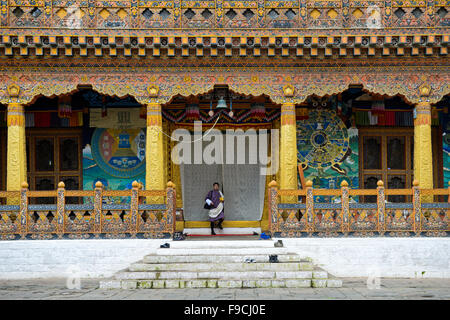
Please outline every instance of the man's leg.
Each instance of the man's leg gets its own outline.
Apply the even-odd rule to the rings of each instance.
[[[216,235],[216,233],[214,231],[214,223],[212,220],[210,223],[211,231],[211,235]]]
[[[222,217],[220,220],[219,218],[218,228],[222,230],[223,230],[222,223],[224,219]]]

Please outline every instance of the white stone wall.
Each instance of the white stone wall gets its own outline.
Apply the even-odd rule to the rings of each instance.
[[[282,239],[288,251],[312,258],[315,263],[337,277],[366,277],[371,276],[420,278],[425,277],[450,278],[450,238],[423,238],[308,238]],[[120,270],[127,268],[131,263],[141,260],[145,255],[156,252],[160,245],[171,240],[167,239],[151,240],[123,239],[125,240],[36,240],[0,241],[0,279],[12,279],[66,277],[70,275],[73,270],[78,270],[80,278],[108,277]],[[208,244],[212,246],[216,245],[221,241],[202,241],[202,247]],[[260,241],[248,241],[250,245]],[[196,241],[189,244],[201,245]]]
[[[152,240],[137,239],[109,240],[98,239],[94,240],[28,240],[0,241],[0,279],[13,279],[67,277],[75,272],[82,278],[109,277],[114,273],[127,267],[133,262],[139,261],[147,254],[155,252],[158,247],[170,239]]]
[[[450,278],[450,238],[428,238],[422,237],[420,238],[306,238],[282,239],[285,246],[299,254],[311,257],[314,263],[336,276],[341,277],[369,277],[367,276],[418,278]]]

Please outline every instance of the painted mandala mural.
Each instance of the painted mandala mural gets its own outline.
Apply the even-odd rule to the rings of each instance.
[[[301,164],[304,171],[305,179],[313,181],[314,188],[339,188],[341,181],[346,180],[352,188],[358,188],[358,137],[356,128],[347,129],[343,122],[334,111],[325,109],[317,109],[309,112],[308,119],[297,121],[297,138],[298,162]]]
[[[134,180],[144,184],[145,182],[145,140],[146,136],[144,130],[140,129],[115,129],[97,128],[92,135],[91,144],[86,146],[83,152],[83,173],[84,189],[89,190],[93,189],[97,181],[101,181],[105,188],[111,190],[120,190],[131,189],[131,185]]]

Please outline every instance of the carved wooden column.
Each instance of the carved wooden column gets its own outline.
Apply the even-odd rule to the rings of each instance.
[[[56,212],[57,228],[56,233],[57,231],[58,238],[62,238],[64,233],[65,208],[65,203],[66,199],[65,194],[65,185],[62,181],[58,183],[57,196],[57,208]]]
[[[29,187],[27,182],[22,182],[20,193],[19,216],[18,218],[20,222],[19,234],[20,232],[21,238],[21,239],[25,239],[28,231],[28,222],[27,224],[28,218],[28,187]]]
[[[422,86],[420,89],[420,93],[422,97],[422,101],[417,104],[415,108],[414,131],[414,179],[418,181],[422,189],[429,189],[433,188],[433,169],[432,146],[431,123],[431,104],[426,100],[430,93],[430,88],[426,86]],[[431,196],[423,196],[422,201],[427,202],[431,202],[434,198]]]
[[[132,184],[131,200],[130,205],[130,215],[131,213],[130,226],[131,230],[130,231],[132,238],[135,238],[138,231],[138,226],[139,204],[139,191],[141,186],[137,181],[133,181]]]
[[[97,181],[95,185],[94,194],[94,205],[93,209],[94,229],[95,237],[99,237],[99,236],[102,231],[103,215],[102,211],[103,199],[103,186],[101,182]]]
[[[305,209],[306,218],[305,216],[306,222],[306,230],[308,234],[310,237],[315,230],[314,221],[314,202],[313,187],[313,183],[311,180],[307,180],[305,184],[306,194],[306,211]]]
[[[272,180],[269,184],[268,205],[269,214],[268,215],[269,222],[268,229],[272,237],[276,233],[274,232],[279,231],[278,224],[279,223],[278,218],[278,199],[277,192],[278,190],[276,181]]]
[[[349,193],[348,182],[344,179],[341,183],[341,196],[342,224],[342,231],[344,235],[348,235],[349,229]]]
[[[7,191],[20,191],[22,183],[27,181],[26,154],[25,122],[24,106],[22,104],[15,102],[10,102],[7,107],[7,124],[8,128],[7,139]],[[19,86],[13,85],[8,87],[8,92],[10,95],[12,100],[17,100],[19,93]],[[10,198],[12,199],[8,199],[8,204],[19,204],[19,199]]]
[[[385,192],[384,185],[383,181],[379,180],[377,183],[377,219],[378,217],[377,226],[377,230],[379,234],[380,235],[384,235],[386,229],[385,208]]]
[[[162,117],[161,110],[161,104],[154,102],[150,102],[147,106],[147,127],[146,150],[146,190],[165,190],[164,164],[163,143]],[[151,196],[147,198],[147,202],[155,204],[159,202],[161,204],[165,202],[161,196]],[[158,93],[158,87],[149,88],[149,92],[152,97],[156,97]]]
[[[297,152],[296,129],[296,121],[295,104],[288,102],[281,105],[281,122],[280,145],[280,189],[285,190],[294,190],[298,188],[297,179]],[[284,196],[280,201],[284,203],[293,203],[297,202],[297,196]],[[287,85],[284,89],[285,96],[290,97],[293,95],[293,88]]]
[[[166,233],[170,234],[171,238],[176,230],[176,187],[174,183],[170,181],[167,183],[166,194],[166,216],[165,220],[166,224],[165,229],[164,227]]]
[[[419,182],[416,180],[414,180],[412,189],[413,191],[413,213],[414,217],[413,224],[413,228],[416,235],[417,236],[419,236],[421,232],[421,198],[420,193]]]

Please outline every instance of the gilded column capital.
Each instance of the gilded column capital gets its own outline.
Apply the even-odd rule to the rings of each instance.
[[[7,106],[7,126],[19,126],[24,127],[25,125],[25,118],[24,107],[22,104],[18,103],[9,103]]]
[[[296,123],[295,104],[291,102],[286,102],[288,103],[283,103],[281,107],[281,125],[295,125]]]
[[[147,104],[147,126],[162,126],[162,121],[161,104],[159,103],[151,102]]]
[[[415,107],[415,116],[414,125],[431,125],[431,106],[430,102],[424,101],[417,103]]]

